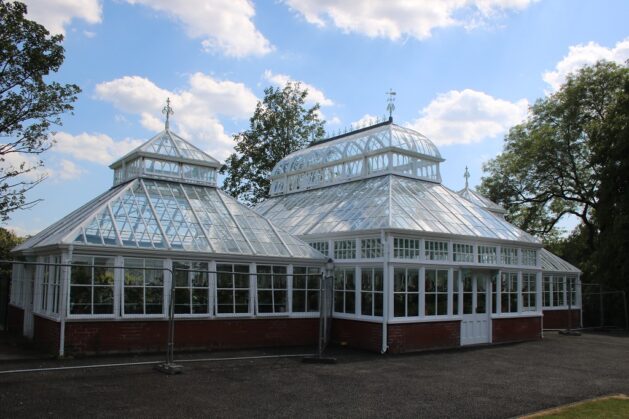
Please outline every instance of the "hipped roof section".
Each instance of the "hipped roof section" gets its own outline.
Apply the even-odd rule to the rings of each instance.
[[[564,260],[558,256],[543,248],[540,253],[542,267],[542,271],[547,272],[566,273],[570,273],[577,274],[581,273],[580,269],[574,266],[568,262]]]
[[[266,217],[275,225],[297,236],[322,235],[333,233],[356,232],[385,229],[394,229],[459,236],[482,239],[497,239],[539,245],[539,240],[483,207],[471,202],[440,184],[394,175],[386,175],[307,191],[270,198],[256,207],[256,211]]]
[[[275,227],[266,219],[216,188],[145,179],[136,179],[130,182],[111,189],[18,246],[13,251],[20,251],[62,244],[151,249],[157,249],[258,256],[273,256],[324,259],[324,256],[302,241]]]
[[[214,168],[220,168],[220,162],[211,156],[168,129],[165,129],[138,147],[116,161],[109,166],[112,170],[121,166],[125,163],[131,161],[140,156],[152,157],[172,161],[187,162]]]

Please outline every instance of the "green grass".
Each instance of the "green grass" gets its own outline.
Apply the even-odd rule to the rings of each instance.
[[[629,418],[629,398],[619,396],[591,401],[556,409],[543,415],[537,416],[543,418],[555,418],[559,419],[568,418],[585,418],[589,419],[596,418],[608,418],[612,419],[619,418]]]

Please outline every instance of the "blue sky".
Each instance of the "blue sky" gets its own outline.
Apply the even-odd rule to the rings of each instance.
[[[6,226],[23,235],[36,233],[110,187],[113,177],[107,165],[163,128],[161,110],[168,95],[176,111],[170,127],[221,161],[232,151],[231,135],[247,126],[248,119],[267,85],[281,86],[288,80],[300,81],[311,90],[311,98],[322,104],[321,111],[329,132],[385,114],[386,92],[392,87],[397,93],[394,122],[417,129],[436,143],[446,161],[442,165],[443,184],[458,191],[464,184],[464,167],[469,165],[472,185],[479,184],[482,164],[500,152],[505,131],[526,117],[527,106],[557,88],[568,73],[602,58],[622,62],[629,59],[629,2],[618,0],[415,0],[294,0],[262,1],[232,0],[28,0],[30,16],[54,32],[65,34],[66,61],[54,80],[76,83],[83,89],[72,115],[64,115],[64,125],[56,129],[56,146],[42,156],[49,178],[28,194],[28,198],[45,200],[32,209],[13,213]]]

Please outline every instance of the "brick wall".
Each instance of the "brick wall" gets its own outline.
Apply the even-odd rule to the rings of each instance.
[[[449,321],[445,322],[408,323],[400,324],[388,324],[388,339],[389,351],[392,353],[400,353],[424,350],[457,347],[460,345],[460,321]]]
[[[57,354],[59,353],[60,331],[60,323],[56,321],[36,315],[34,315],[33,332],[33,340],[39,348],[51,353]]]
[[[492,343],[498,343],[517,342],[524,341],[537,340],[541,339],[541,317],[519,317],[515,318],[492,319]]]
[[[8,317],[7,321],[7,325],[9,333],[18,335],[22,335],[23,331],[24,310],[18,307],[13,306],[9,304],[7,313]]]
[[[543,329],[564,329],[568,327],[569,314],[569,310],[544,310],[543,313]],[[580,310],[573,309],[571,315],[572,313],[572,322],[571,327],[576,328],[580,327]]]
[[[334,318],[332,321],[332,341],[339,344],[345,344],[350,347],[354,348],[367,350],[371,351],[380,352],[382,345],[382,324],[380,323]]]
[[[230,319],[228,320],[178,320],[175,325],[175,349],[229,349],[257,347],[317,345],[319,319]],[[167,341],[168,321],[80,321],[66,323],[65,348],[67,353],[137,352],[145,352],[162,351],[166,349]]]

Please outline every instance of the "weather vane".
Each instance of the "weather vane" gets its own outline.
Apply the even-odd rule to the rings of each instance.
[[[394,101],[395,101],[396,92],[391,89],[389,91],[384,94],[388,95],[387,102],[387,108],[386,108],[389,113],[389,119],[392,119],[392,114],[395,109]]]
[[[170,105],[170,100],[168,97],[166,101],[166,105],[162,110],[162,112],[165,116],[165,129],[169,131],[169,117],[174,114],[174,112]]]
[[[470,176],[470,174],[467,166],[466,166],[464,175],[465,181],[465,189],[468,189],[468,180]]]

